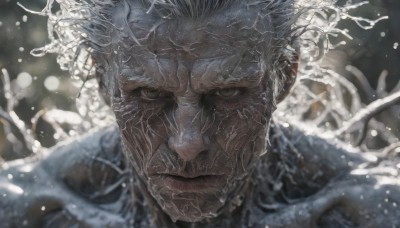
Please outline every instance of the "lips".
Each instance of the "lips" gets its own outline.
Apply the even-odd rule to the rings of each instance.
[[[159,176],[160,184],[162,184],[166,187],[172,190],[183,192],[211,192],[221,188],[223,183],[222,176],[220,175],[203,175],[189,176],[185,175],[165,174],[160,174]]]

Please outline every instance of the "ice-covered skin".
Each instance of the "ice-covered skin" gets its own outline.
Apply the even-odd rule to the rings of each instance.
[[[300,131],[294,134],[275,131],[271,136],[271,147],[268,153],[260,157],[266,150],[266,135],[271,114],[275,108],[275,100],[279,100],[287,90],[278,90],[276,84],[285,85],[284,77],[277,77],[276,72],[289,75],[294,69],[288,64],[287,68],[270,69],[277,56],[267,17],[257,21],[261,7],[237,5],[204,18],[180,20],[163,20],[153,13],[145,14],[146,9],[136,2],[124,1],[114,9],[111,52],[106,53],[105,78],[100,78],[102,89],[114,109],[120,129],[125,157],[135,167],[127,173],[117,171],[123,159],[116,134],[101,132],[78,143],[55,149],[51,156],[35,164],[35,168],[28,174],[32,181],[16,178],[8,178],[8,173],[17,178],[24,168],[32,164],[14,166],[3,173],[1,194],[6,194],[6,201],[0,201],[5,226],[13,227],[15,222],[23,225],[25,221],[35,227],[56,227],[77,224],[81,227],[107,227],[124,226],[191,227],[266,227],[336,227],[373,227],[378,225],[398,225],[398,210],[394,203],[399,202],[398,181],[388,173],[372,175],[348,172],[364,162],[361,155],[352,155],[316,137],[303,135]],[[124,186],[119,180],[125,175],[130,179],[130,196],[127,191],[113,192],[111,186]],[[299,150],[297,154],[288,144],[285,136]],[[98,69],[104,63],[95,58]],[[100,161],[100,166],[90,165]],[[291,77],[286,77],[289,86]]]
[[[276,107],[275,83],[283,84],[284,77],[272,72],[273,63],[278,48],[274,48],[271,21],[260,10],[261,5],[250,6],[245,3],[239,3],[201,18],[188,18],[164,19],[154,11],[146,13],[148,9],[138,1],[130,1],[118,3],[112,11],[112,24],[118,29],[112,30],[112,53],[106,58],[112,70],[108,77],[114,77],[116,81],[112,92],[111,103],[121,132],[123,148],[127,157],[161,208],[175,221],[196,222],[230,212],[235,207],[231,203],[234,197],[238,197],[248,191],[248,179],[260,156],[266,152],[266,137],[271,116]],[[280,71],[291,74],[293,70],[290,64]],[[120,13],[128,10],[129,14]]]
[[[34,159],[3,164],[0,174],[0,216],[3,228],[20,227],[179,227],[283,227],[309,228],[316,227],[396,227],[400,224],[398,216],[400,212],[400,185],[397,172],[389,167],[376,167],[360,153],[349,152],[349,148],[341,147],[340,143],[333,145],[316,136],[308,135],[294,128],[284,128],[278,131],[273,126],[271,134],[271,152],[261,158],[250,178],[248,191],[243,195],[242,205],[230,213],[221,215],[213,219],[197,223],[172,222],[168,215],[164,214],[140,182],[136,173],[130,173],[121,150],[119,134],[115,126],[53,148],[49,155],[39,159]],[[301,159],[292,151],[288,141],[298,150]],[[371,168],[362,170],[368,163]]]

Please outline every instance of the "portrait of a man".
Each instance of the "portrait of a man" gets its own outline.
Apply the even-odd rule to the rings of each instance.
[[[41,156],[3,164],[0,174],[0,218],[4,227],[288,227],[400,227],[400,181],[397,174],[374,166],[369,158],[344,142],[328,140],[308,133],[299,125],[280,122],[272,117],[278,105],[286,99],[298,76],[301,53],[302,35],[309,29],[295,24],[303,11],[296,9],[294,0],[90,0],[81,1],[60,0],[60,14],[65,20],[56,19],[53,29],[56,39],[58,53],[61,57],[64,51],[61,47],[72,40],[78,40],[79,50],[84,49],[89,55],[83,62],[98,82],[100,95],[115,115],[115,124],[57,145]],[[77,54],[69,63],[69,67],[82,67],[82,58]]]

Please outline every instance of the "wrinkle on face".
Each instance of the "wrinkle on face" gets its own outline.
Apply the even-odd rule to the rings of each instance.
[[[263,22],[266,31],[268,27],[268,20],[259,20],[260,14],[253,8],[246,13],[252,15],[244,17],[246,9],[242,9],[240,5],[234,10],[227,10],[206,18],[198,19],[185,18],[183,19],[163,20],[151,14],[145,14],[144,8],[137,2],[133,2],[131,7],[132,11],[128,20],[130,28],[125,28],[123,20],[117,17],[115,23],[117,28],[122,28],[122,44],[129,40],[129,32],[123,32],[127,30],[135,31],[135,36],[140,40],[141,46],[131,42],[130,52],[121,54],[140,61],[140,65],[148,71],[144,76],[156,76],[163,83],[168,84],[173,78],[177,73],[177,68],[185,68],[189,70],[194,82],[203,73],[204,65],[212,65],[205,77],[205,81],[209,81],[211,72],[218,72],[213,77],[221,77],[217,80],[255,75],[257,77],[266,72],[259,72],[260,66],[258,66],[263,57],[261,52],[257,55],[255,50],[266,50],[260,43],[267,44],[273,38],[252,28],[257,24]],[[175,91],[176,86],[164,85]],[[194,63],[199,65],[198,69],[191,67]],[[131,53],[135,53],[133,57]]]
[[[240,194],[260,155],[265,152],[265,138],[271,113],[275,108],[272,97],[272,90],[265,63],[269,61],[264,53],[269,49],[255,50],[271,43],[268,33],[259,31],[268,29],[267,24],[261,24],[257,9],[253,7],[247,8],[239,5],[208,17],[196,19],[182,18],[167,20],[162,19],[152,13],[146,14],[144,8],[137,2],[130,2],[130,11],[128,19],[121,18],[117,6],[113,19],[117,30],[114,35],[118,52],[112,55],[111,59],[114,63],[119,92],[112,100],[112,105],[120,130],[125,154],[158,204],[172,219],[193,222],[217,216],[232,196]],[[187,192],[170,189],[164,185],[163,174],[182,174],[191,176],[202,175],[217,175],[221,178],[216,189],[205,192]],[[153,89],[157,91],[163,91],[162,96],[151,99],[143,97],[142,89]],[[234,97],[222,97],[216,92],[227,88],[237,90]]]

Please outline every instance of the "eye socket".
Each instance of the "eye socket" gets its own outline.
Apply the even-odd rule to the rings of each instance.
[[[223,98],[229,98],[234,97],[240,94],[241,92],[242,91],[238,88],[227,88],[223,89],[219,89],[215,91],[215,95],[219,96]]]
[[[140,91],[140,96],[145,99],[152,100],[158,99],[160,98],[167,97],[168,95],[167,93],[153,88],[141,88]]]

